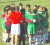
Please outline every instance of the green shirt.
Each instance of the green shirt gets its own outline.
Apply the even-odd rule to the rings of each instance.
[[[41,11],[37,12],[40,14],[41,15],[39,15],[41,19],[41,23],[44,27],[48,27],[48,21],[44,15],[45,15],[45,13]],[[46,15],[47,16],[48,16],[47,12]]]
[[[2,18],[1,23],[2,29],[5,30],[6,30],[4,20],[6,19]]]
[[[32,14],[28,14],[28,13],[27,9],[25,13],[25,18],[31,20],[35,19],[35,16]],[[30,24],[35,26],[36,25],[32,22],[28,22],[28,26]]]

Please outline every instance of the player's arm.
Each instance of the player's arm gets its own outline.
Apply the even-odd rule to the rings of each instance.
[[[24,20],[27,22],[32,22],[32,20],[26,19]]]
[[[20,19],[19,17],[21,23],[22,21],[23,23],[23,18],[21,12],[20,14]]]
[[[37,15],[35,14],[31,14],[27,13],[30,15]]]

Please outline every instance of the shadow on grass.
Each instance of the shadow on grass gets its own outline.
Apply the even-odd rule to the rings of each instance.
[[[6,2],[0,2],[0,3],[4,3],[15,2],[19,2],[17,1],[8,1]]]
[[[7,1],[10,2],[19,2],[17,1]]]
[[[0,2],[1,3],[7,3],[5,2]]]
[[[24,1],[28,1],[26,0],[17,0],[15,1],[6,1],[9,2],[13,2]],[[7,3],[5,2],[0,2],[1,3]]]

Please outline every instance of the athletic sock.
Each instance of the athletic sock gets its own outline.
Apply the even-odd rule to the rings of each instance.
[[[29,45],[32,45],[31,38],[31,36],[29,36]]]
[[[2,34],[3,38],[4,43],[6,40],[6,34],[4,33]]]

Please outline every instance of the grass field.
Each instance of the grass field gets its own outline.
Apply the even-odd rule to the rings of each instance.
[[[48,13],[49,13],[49,18],[48,21],[49,21],[49,28],[48,31],[50,33],[50,0],[26,0],[26,1],[23,0],[23,1],[22,0],[0,0],[0,45],[7,45],[7,44],[2,42],[2,28],[1,28],[1,16],[3,12],[3,9],[5,7],[5,5],[7,5],[8,4],[9,5],[10,4],[11,5],[12,2],[15,3],[16,6],[21,2],[21,3],[23,3],[24,7],[26,7],[26,4],[30,4],[33,7],[33,5],[37,4],[37,5],[41,5],[47,7],[48,10]],[[50,45],[50,42],[48,42],[47,44],[44,45]],[[49,39],[50,40],[50,38]],[[50,35],[50,34],[49,34]],[[50,37],[50,36],[49,36]]]

